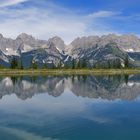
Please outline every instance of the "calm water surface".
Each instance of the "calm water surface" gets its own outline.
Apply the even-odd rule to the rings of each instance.
[[[126,140],[140,140],[140,75],[119,75],[117,76],[68,76],[66,77],[62,76],[52,77],[54,76],[40,77],[0,77],[0,96],[1,97],[0,104],[0,140]]]

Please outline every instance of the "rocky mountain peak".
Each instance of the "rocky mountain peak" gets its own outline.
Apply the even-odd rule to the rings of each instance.
[[[100,37],[96,36],[83,37],[75,39],[71,44],[72,48],[71,50],[80,49],[78,48],[83,49],[87,49],[96,47],[98,45],[100,47],[104,47],[109,43],[113,43],[113,42],[117,44],[120,49],[127,52],[140,52],[140,39],[136,36],[132,34],[123,35],[109,34],[108,35],[104,35]]]
[[[48,40],[48,42],[52,42],[56,47],[58,49],[62,51],[63,50],[65,50],[66,46],[64,42],[60,37],[56,36],[53,37]]]
[[[21,33],[21,34],[17,36],[17,39],[23,39],[21,40],[32,39],[36,39],[31,35],[29,35],[25,33]]]
[[[22,59],[25,63],[24,64],[25,66],[29,59],[30,60],[35,59],[40,65],[46,63],[57,65],[61,59],[62,63],[63,61],[63,65],[71,65],[72,59],[83,60],[87,60],[86,64],[90,67],[97,66],[98,68],[97,64],[104,65],[108,64],[108,61],[110,61],[109,63],[118,65],[119,63],[124,64],[124,62],[126,54],[130,55],[130,53],[133,53],[129,59],[129,60],[134,61],[130,64],[133,64],[135,60],[139,60],[139,62],[135,62],[137,63],[135,64],[140,66],[140,58],[139,56],[140,50],[140,39],[134,35],[130,34],[126,35],[116,35],[114,34],[104,35],[100,37],[99,36],[95,36],[81,37],[77,38],[69,45],[65,45],[64,41],[59,37],[55,36],[49,39],[48,41],[42,40],[37,39],[32,36],[25,33],[21,33],[16,39],[5,38],[1,33],[0,36],[0,51],[2,51],[4,55],[0,54],[2,56],[1,59],[5,62],[7,56],[7,60],[10,60],[12,55],[13,56],[21,58],[24,58]]]
[[[15,41],[17,45],[18,47],[19,45],[18,50],[21,50],[21,52],[25,52],[33,50],[40,48],[45,44],[47,43],[47,41],[41,40],[35,38],[31,35],[29,35],[25,33],[21,33],[16,39]]]
[[[86,37],[76,38],[73,42],[72,40],[71,46],[73,46],[73,49],[77,48],[75,49],[81,48],[85,49],[89,48],[96,47],[96,46],[100,40],[101,39],[97,36],[90,36]]]

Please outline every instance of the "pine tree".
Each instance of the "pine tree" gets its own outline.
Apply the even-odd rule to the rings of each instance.
[[[10,67],[11,69],[15,69],[18,68],[18,62],[16,58],[14,56],[12,60],[11,59]]]
[[[72,64],[72,69],[75,69],[75,61],[73,57]]]
[[[124,62],[125,68],[128,68],[129,66],[129,62],[128,55],[126,55]]]
[[[34,62],[32,66],[33,69],[37,69],[38,67],[36,62]]]
[[[120,69],[121,67],[121,61],[119,59],[117,62],[117,68]]]
[[[43,67],[41,68],[46,69],[48,68],[47,63],[44,63]]]
[[[111,68],[111,64],[109,60],[108,61],[108,68],[110,69]]]
[[[87,66],[87,64],[86,59],[83,59],[82,62],[82,68],[86,68]]]
[[[35,69],[39,68],[38,67],[37,63],[32,60],[30,66],[30,68]]]
[[[18,63],[18,69],[24,69],[22,61],[23,60],[19,60]]]

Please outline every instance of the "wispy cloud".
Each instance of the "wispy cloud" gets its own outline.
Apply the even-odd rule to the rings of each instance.
[[[36,6],[19,7],[13,8],[5,7],[0,9],[0,20],[1,18],[0,27],[0,32],[6,36],[15,38],[17,35],[23,32],[34,35],[35,37],[43,39],[47,39],[50,37],[57,35],[61,37],[68,43],[78,36],[93,35],[99,35],[111,33],[116,32],[106,25],[106,24],[99,20],[102,16],[103,17],[107,18],[116,14],[115,12],[107,11],[100,11],[90,14],[83,14],[79,15],[78,12],[69,10],[54,4],[49,4],[44,8]],[[15,3],[19,2],[23,2],[23,0],[15,0]]]
[[[15,5],[26,1],[28,0],[1,0],[0,3],[0,7],[5,7]]]
[[[97,11],[99,12],[95,12],[88,15],[89,17],[94,18],[103,18],[110,17],[118,15],[120,15],[120,12],[106,11]]]

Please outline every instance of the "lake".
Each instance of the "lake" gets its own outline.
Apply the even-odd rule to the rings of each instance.
[[[140,75],[125,75],[103,76],[93,76],[88,76],[40,76],[32,77],[28,76],[14,77],[0,77],[0,140],[126,140],[140,140]]]

